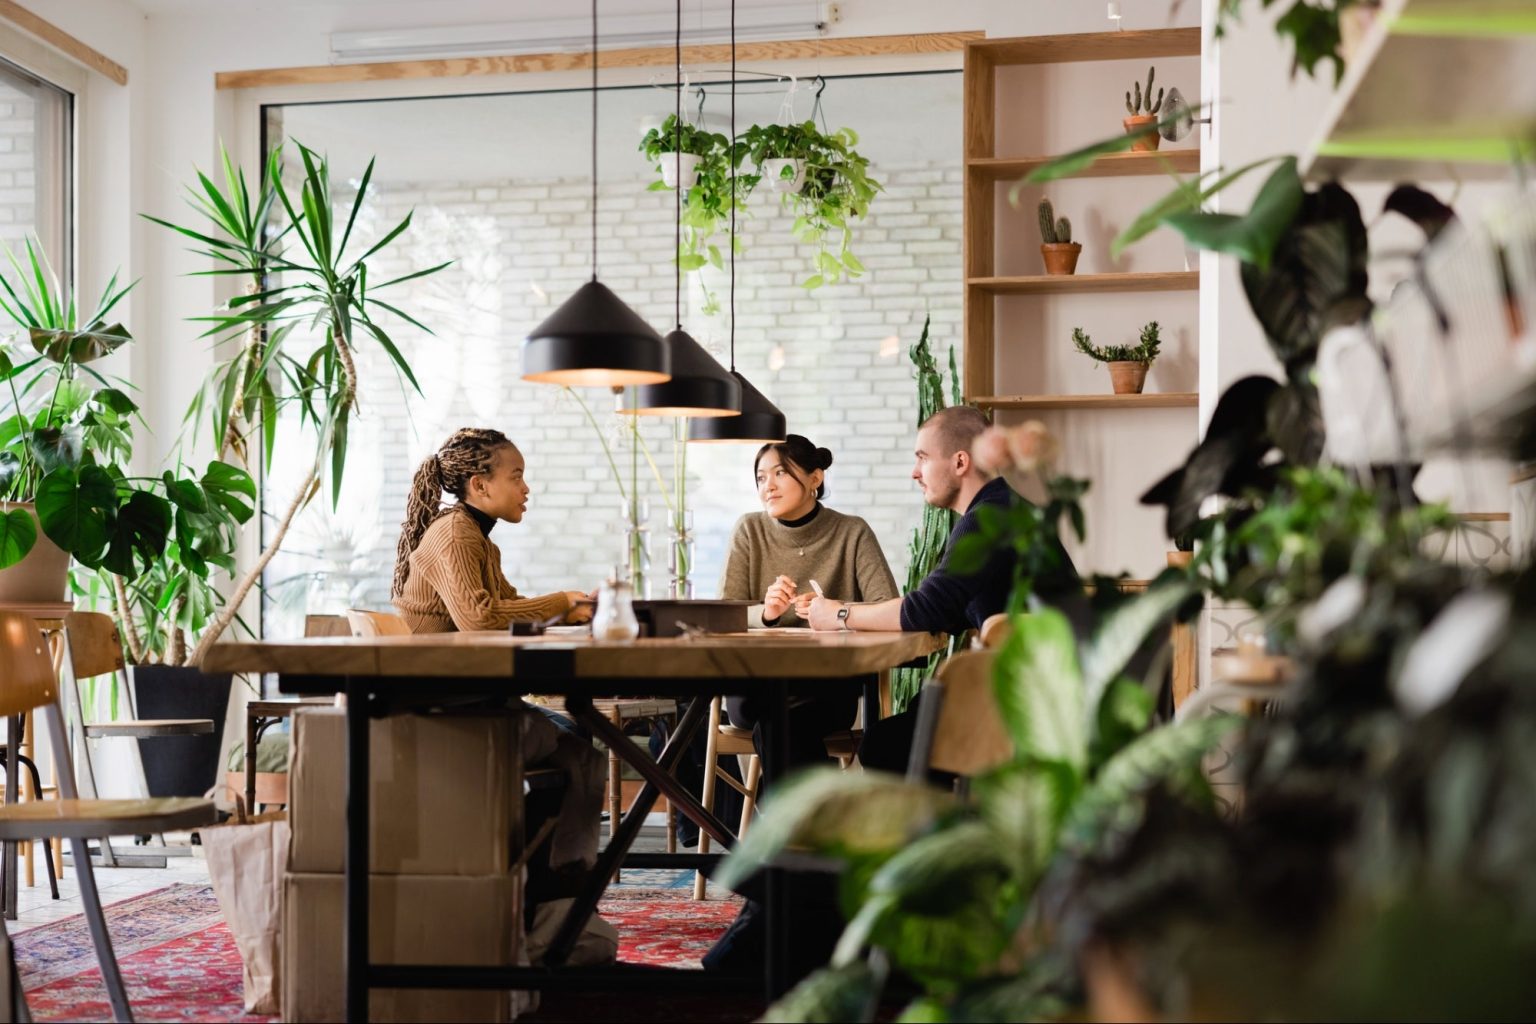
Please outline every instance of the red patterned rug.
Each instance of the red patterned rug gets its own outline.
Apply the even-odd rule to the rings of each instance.
[[[209,886],[179,884],[107,906],[108,923],[137,1021],[267,1021],[272,1019],[243,1013],[241,962]],[[600,906],[600,913],[619,928],[621,961],[666,966],[693,966],[737,913],[739,899],[691,902],[688,889],[642,889],[612,888]],[[18,965],[35,1021],[110,1021],[110,1013],[86,922],[80,915],[14,934]]]

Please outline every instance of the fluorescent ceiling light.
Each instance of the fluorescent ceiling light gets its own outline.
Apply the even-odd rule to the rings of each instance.
[[[591,23],[583,17],[430,28],[374,30],[332,33],[330,37],[331,61],[336,64],[549,52],[585,52],[591,49]],[[811,9],[799,4],[800,16],[780,5],[760,8],[740,8],[736,13],[736,36],[739,40],[803,38],[825,34],[826,24],[820,2]],[[614,15],[601,21],[599,45],[604,49],[673,44],[676,24],[672,16],[646,15]],[[700,17],[685,17],[682,35],[684,45],[728,41],[731,28],[727,11],[704,12]]]

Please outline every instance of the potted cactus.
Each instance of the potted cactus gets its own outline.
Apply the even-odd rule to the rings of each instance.
[[[1122,121],[1126,133],[1139,136],[1132,146],[1132,152],[1150,152],[1159,149],[1160,136],[1156,129],[1158,114],[1163,104],[1164,90],[1159,88],[1155,102],[1152,95],[1155,75],[1155,66],[1150,68],[1145,92],[1138,81],[1134,86],[1134,92],[1126,93],[1126,108],[1130,115]]]
[[[1108,365],[1114,394],[1141,394],[1149,367],[1158,356],[1160,348],[1160,325],[1155,321],[1145,325],[1141,331],[1139,343],[1134,346],[1119,345],[1099,346],[1093,343],[1090,336],[1079,327],[1073,329],[1073,340],[1078,350],[1094,359]]]
[[[1039,224],[1041,236],[1041,252],[1047,275],[1074,275],[1077,262],[1082,249],[1081,244],[1072,241],[1070,220],[1065,217],[1055,219],[1053,206],[1049,199],[1042,198],[1038,207]]]

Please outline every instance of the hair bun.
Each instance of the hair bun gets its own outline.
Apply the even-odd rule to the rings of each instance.
[[[824,447],[819,447],[815,449],[815,455],[818,465],[817,467],[824,471],[830,468],[833,463],[833,455],[830,450]]]

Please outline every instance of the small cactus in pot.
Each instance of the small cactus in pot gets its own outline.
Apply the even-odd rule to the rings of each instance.
[[[1072,230],[1070,220],[1066,217],[1056,218],[1054,209],[1050,200],[1043,197],[1038,206],[1039,223],[1042,241],[1041,251],[1047,275],[1074,275],[1077,262],[1082,249],[1081,244],[1072,241]]]
[[[1153,96],[1155,66],[1150,68],[1145,91],[1139,82],[1134,84],[1134,91],[1126,92],[1126,108],[1130,116],[1123,120],[1125,132],[1139,136],[1132,147],[1132,152],[1148,152],[1158,150],[1161,138],[1156,128],[1159,113],[1162,108],[1165,90],[1159,87],[1155,101]]]

